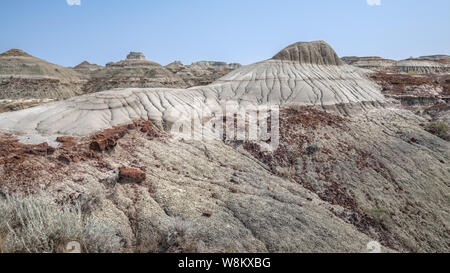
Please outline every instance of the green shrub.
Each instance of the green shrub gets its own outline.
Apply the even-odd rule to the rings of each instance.
[[[437,121],[439,122],[434,122],[428,125],[427,131],[441,138],[446,139],[447,137],[448,130],[448,126],[446,122],[444,121]]]
[[[367,213],[374,222],[379,225],[383,223],[384,223],[387,218],[388,214],[386,209],[381,208],[377,208],[375,209],[371,209],[367,210]]]

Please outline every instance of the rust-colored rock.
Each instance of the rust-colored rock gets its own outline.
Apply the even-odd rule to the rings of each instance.
[[[70,164],[72,160],[71,159],[69,156],[65,155],[59,155],[58,158],[59,161],[64,163],[66,164]]]
[[[210,211],[207,211],[203,213],[202,216],[208,217],[208,218],[212,216],[214,214]]]
[[[136,169],[128,168],[121,168],[119,172],[119,182],[124,183],[142,183],[146,178],[146,174],[140,170]]]
[[[125,136],[128,130],[128,126],[116,126],[116,127],[109,129],[105,130],[102,132],[93,137],[89,146],[91,150],[97,151],[98,152],[109,151],[115,148],[119,139]]]
[[[60,143],[71,143],[75,142],[75,139],[73,137],[67,136],[60,136],[62,137],[57,137],[56,141]]]

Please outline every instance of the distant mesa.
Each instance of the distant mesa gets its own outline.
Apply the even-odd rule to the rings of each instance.
[[[368,64],[370,67],[370,64],[375,64],[373,65],[378,66],[378,63],[394,63],[395,61],[387,59],[381,58],[383,57],[375,56],[360,57],[354,56],[346,56],[341,58],[345,63],[352,65],[359,62],[361,65],[361,66],[365,66],[363,65],[362,64],[364,63]],[[358,66],[360,65],[355,65]]]
[[[127,59],[130,60],[146,60],[146,58],[144,54],[140,52],[131,52],[127,55]]]
[[[433,55],[431,56],[425,56],[417,58],[411,58],[399,61],[381,58],[382,57],[358,57],[354,56],[344,57],[341,59],[346,63],[356,67],[373,70],[373,71],[395,73],[407,73],[430,74],[437,74],[448,73],[449,71],[450,58],[445,55]]]
[[[120,67],[118,68],[127,67],[148,66],[161,66],[160,64],[146,59],[145,55],[143,53],[139,52],[130,52],[127,56],[125,60],[122,60],[118,62],[110,62],[106,64],[106,67]]]
[[[450,57],[449,55],[445,55],[441,54],[442,55],[436,55],[422,56],[417,59],[429,60],[437,62],[440,62],[446,64],[450,64]]]
[[[339,58],[335,51],[331,47],[331,46],[324,41],[315,41],[313,42],[299,42],[291,45],[287,47],[274,56],[272,59],[276,60],[293,61],[303,63],[323,65],[344,65],[343,61]]]

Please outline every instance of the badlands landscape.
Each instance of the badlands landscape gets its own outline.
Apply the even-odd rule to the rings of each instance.
[[[397,61],[374,57],[340,57],[326,41],[297,42],[286,47],[269,59],[245,66],[209,61],[195,62],[190,65],[174,62],[166,66],[147,60],[143,53],[131,52],[124,60],[100,66],[86,61],[72,68],[49,63],[16,48],[0,54],[0,128],[0,252],[67,252],[66,244],[72,241],[80,242],[83,252],[282,252],[367,252],[369,242],[381,243],[383,252],[450,252],[450,147],[449,140],[450,56],[436,55]],[[269,124],[269,132],[258,130],[255,138],[238,138],[239,130],[247,131],[256,112],[258,126]],[[220,131],[213,138],[216,126],[228,124],[234,133]],[[262,115],[258,109],[269,108],[270,115]],[[202,125],[213,122],[213,127],[195,126]]]

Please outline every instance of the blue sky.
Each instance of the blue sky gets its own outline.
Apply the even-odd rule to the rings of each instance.
[[[340,56],[351,55],[363,56],[374,55],[397,59],[430,54],[450,54],[450,1],[446,0],[253,0],[1,0],[0,5],[0,51],[16,48],[21,48],[33,55],[61,65],[72,66],[84,60],[100,64],[123,59],[129,51],[142,51],[149,59],[165,65],[175,60],[188,64],[200,60],[215,60],[247,64],[269,58],[286,46],[297,41],[326,40]]]

